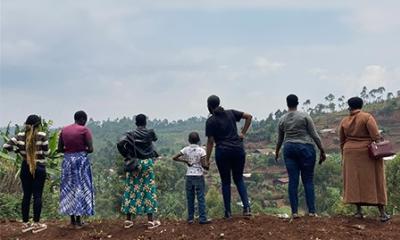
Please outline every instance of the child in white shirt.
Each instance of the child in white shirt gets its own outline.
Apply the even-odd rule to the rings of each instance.
[[[188,140],[190,145],[182,149],[178,154],[173,157],[173,160],[183,162],[187,164],[186,181],[186,191],[188,211],[188,223],[190,224],[194,223],[194,217],[195,207],[194,209],[195,196],[197,195],[198,206],[199,214],[199,224],[207,224],[212,222],[207,218],[206,212],[205,197],[205,185],[203,164],[206,156],[206,152],[203,148],[199,146],[200,142],[200,138],[198,132],[193,132],[189,134]]]

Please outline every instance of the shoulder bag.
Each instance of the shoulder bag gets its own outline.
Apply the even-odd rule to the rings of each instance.
[[[377,160],[382,158],[392,156],[396,154],[390,141],[386,140],[378,142],[376,142],[374,141],[368,145],[369,154],[371,158],[373,158]]]

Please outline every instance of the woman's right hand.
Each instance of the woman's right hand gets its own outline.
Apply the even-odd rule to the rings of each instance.
[[[326,159],[326,155],[324,151],[321,151],[320,153],[320,157],[319,164],[322,164]]]

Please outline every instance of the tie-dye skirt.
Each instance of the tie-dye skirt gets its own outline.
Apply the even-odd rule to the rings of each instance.
[[[155,182],[155,176],[153,166],[155,162],[151,159],[147,159],[145,160],[139,160],[140,165],[138,171],[133,173],[127,173],[125,183],[125,190],[123,196],[121,210],[124,214],[132,214],[133,216],[153,213],[157,212],[158,203],[157,200],[157,190]]]
[[[64,155],[64,159],[62,163],[61,173],[60,198],[60,207],[59,209],[61,214],[69,215],[86,216],[94,215],[94,188],[92,178],[91,164],[86,152],[78,152],[76,153],[67,153]]]

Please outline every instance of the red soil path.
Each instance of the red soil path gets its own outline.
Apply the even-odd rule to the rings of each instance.
[[[79,230],[69,228],[66,222],[48,222],[48,230],[36,234],[28,233],[21,234],[20,229],[20,223],[0,223],[0,239],[17,239],[21,240],[26,239],[66,239],[70,240],[79,239],[153,239],[177,240],[192,239],[199,239],[203,240],[214,239],[232,239],[236,240],[243,239],[249,240],[262,239],[290,240],[294,239],[315,240],[354,240],[358,239],[379,240],[400,240],[400,216],[394,217],[389,223],[381,223],[375,219],[369,219],[359,220],[349,217],[315,218],[305,217],[291,221],[284,219],[280,219],[276,217],[263,215],[247,219],[236,217],[230,220],[217,219],[211,225],[188,225],[182,221],[164,220],[159,228],[149,231],[143,223],[139,223],[134,227],[130,229],[124,229],[122,226],[122,220],[113,220],[95,221]]]

